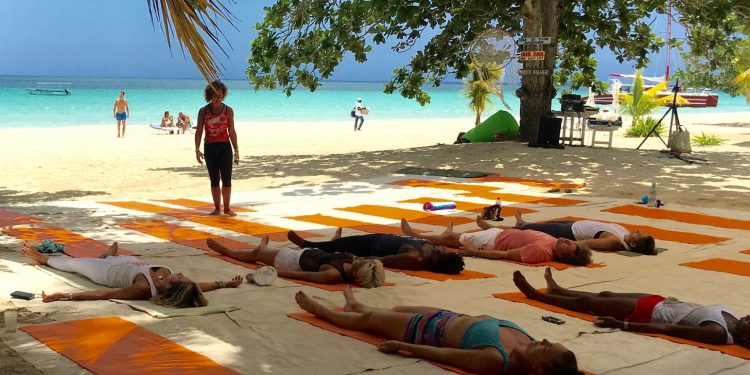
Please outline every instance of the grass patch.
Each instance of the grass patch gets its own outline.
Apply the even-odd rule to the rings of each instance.
[[[717,135],[713,133],[707,134],[701,131],[701,135],[697,135],[692,138],[691,143],[696,146],[705,147],[717,146],[722,145],[727,141],[721,138]]]
[[[658,121],[651,117],[645,117],[647,118],[638,121],[631,125],[627,130],[625,134],[626,137],[645,137],[657,123]],[[656,129],[656,133],[660,135],[664,135],[664,126],[660,122]]]

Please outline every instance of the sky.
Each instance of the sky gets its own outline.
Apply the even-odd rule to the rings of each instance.
[[[0,75],[17,75],[85,77],[182,78],[202,78],[188,56],[184,55],[176,42],[168,48],[160,24],[152,24],[146,0],[0,0],[0,71]],[[228,43],[224,43],[228,56],[224,56],[217,50],[218,60],[224,67],[224,79],[246,79],[245,73],[252,39],[256,36],[254,25],[263,19],[263,6],[273,4],[272,0],[241,0],[228,6],[236,18],[237,29],[223,27]],[[408,64],[410,55],[393,53],[386,44],[375,47],[365,64],[359,64],[349,55],[335,70],[332,79],[339,81],[387,81],[395,68]],[[618,64],[605,49],[595,55],[599,62],[598,77],[605,80],[608,72],[629,73],[633,71],[632,64]],[[643,72],[645,76],[664,75],[665,54],[652,56],[653,64]],[[652,27],[663,37],[666,30],[666,17],[659,17]],[[673,53],[672,70],[681,65],[680,58]]]

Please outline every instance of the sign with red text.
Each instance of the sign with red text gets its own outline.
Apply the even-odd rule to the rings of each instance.
[[[520,54],[520,60],[523,61],[541,61],[545,59],[545,51],[522,51]]]

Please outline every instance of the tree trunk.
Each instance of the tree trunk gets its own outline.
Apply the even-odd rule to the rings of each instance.
[[[526,45],[525,50],[545,50],[545,57],[544,61],[527,61],[523,63],[523,70],[548,70],[548,75],[534,75],[526,74],[521,76],[521,87],[515,92],[521,101],[519,135],[521,141],[535,141],[537,137],[539,120],[541,116],[550,112],[552,98],[557,94],[554,87],[552,74],[556,64],[557,44],[559,27],[560,7],[560,0],[525,0],[523,8],[523,23],[524,37],[551,37],[551,44]]]
[[[481,112],[477,112],[476,115],[475,123],[475,127],[479,125],[481,121]]]

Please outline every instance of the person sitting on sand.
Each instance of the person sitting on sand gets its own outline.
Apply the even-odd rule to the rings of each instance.
[[[293,231],[288,231],[288,237],[290,241],[301,248],[312,247],[331,253],[350,253],[356,256],[379,259],[385,267],[394,269],[415,270],[427,270],[432,272],[448,274],[458,274],[464,269],[464,262],[460,255],[447,251],[443,246],[436,246],[431,242],[415,238],[389,234],[372,234],[341,237],[341,227],[330,241],[316,242],[307,241]]]
[[[417,306],[397,306],[391,309],[377,308],[363,304],[354,297],[351,288],[347,287],[343,292],[346,302],[342,312],[325,307],[302,291],[296,293],[295,298],[298,305],[304,310],[339,327],[350,330],[371,332],[387,339],[377,343],[378,351],[391,354],[406,351],[428,360],[447,364],[475,374],[555,374],[559,375],[580,374],[575,354],[559,343],[552,343],[546,340],[537,341],[515,323],[485,315],[475,316],[461,314],[438,308]]]
[[[637,231],[629,231],[620,225],[589,220],[565,221],[550,221],[538,223],[529,223],[524,220],[520,212],[515,210],[516,224],[513,229],[530,230],[546,233],[557,238],[566,238],[588,246],[594,250],[603,251],[617,251],[628,250],[647,255],[657,255],[654,239],[650,235]],[[506,229],[512,227],[494,224],[478,219],[477,224],[483,229],[497,228]]]
[[[182,130],[182,133],[185,134],[190,125],[191,121],[189,116],[181,112],[179,112],[177,121],[178,133],[179,135],[179,130]]]
[[[601,327],[617,328],[626,331],[661,334],[715,345],[728,344],[738,344],[750,347],[750,315],[739,318],[720,305],[703,306],[678,300],[674,298],[644,293],[616,293],[607,291],[598,293],[574,291],[560,287],[552,277],[551,269],[547,268],[545,272],[547,288],[544,294],[531,286],[518,270],[513,275],[513,281],[521,292],[528,298],[570,310],[594,314],[594,324]]]
[[[49,266],[61,271],[78,273],[98,284],[113,288],[73,293],[64,293],[42,294],[42,302],[89,300],[121,299],[128,300],[149,300],[156,304],[179,308],[207,306],[208,302],[201,293],[221,288],[235,288],[242,283],[242,277],[239,275],[228,281],[220,281],[195,283],[180,273],[175,273],[168,267],[148,264],[132,256],[117,256],[118,243],[114,242],[99,258],[71,258],[49,257],[41,253],[24,243],[22,247],[24,255],[40,264]]]
[[[266,235],[255,249],[232,250],[222,245],[213,239],[207,239],[208,246],[213,250],[227,256],[246,262],[260,262],[275,267],[280,277],[302,280],[323,284],[335,284],[350,283],[367,288],[381,287],[385,279],[385,272],[381,262],[373,259],[356,258],[349,254],[330,254],[316,248],[307,248],[299,250],[284,247],[278,248],[268,248],[269,239]]]
[[[402,218],[401,225],[402,232],[406,235],[426,239],[440,245],[462,248],[459,253],[465,256],[471,256],[492,259],[505,259],[530,264],[556,261],[577,266],[584,266],[591,263],[591,249],[587,246],[565,238],[555,238],[545,233],[529,230],[489,228],[482,231],[471,233],[459,233],[453,231],[453,223],[449,224],[444,232],[439,235],[427,235],[414,232],[406,220]],[[477,223],[481,228],[484,220],[478,215]]]
[[[170,111],[165,111],[162,119],[160,124],[162,128],[166,128],[175,126],[174,125],[173,116],[168,112]]]

